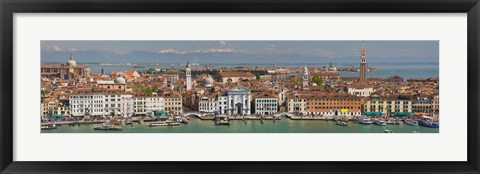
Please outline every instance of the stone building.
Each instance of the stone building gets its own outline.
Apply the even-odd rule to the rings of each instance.
[[[237,87],[232,88],[227,91],[227,107],[226,105],[227,114],[232,115],[250,115],[251,111],[251,92],[249,89],[239,86],[235,86]]]
[[[66,64],[56,65],[41,65],[41,76],[46,77],[53,77],[66,80],[70,80],[82,77],[90,77],[90,68],[89,66],[77,65],[77,64],[72,55],[71,55],[69,59]]]

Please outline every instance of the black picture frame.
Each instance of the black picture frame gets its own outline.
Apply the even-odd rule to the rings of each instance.
[[[0,84],[1,115],[0,126],[0,169],[1,173],[375,173],[479,173],[479,114],[479,58],[479,16],[480,6],[478,0],[347,0],[202,0],[57,0],[0,0],[1,22],[1,43],[0,52],[2,56],[0,60],[1,67]],[[179,13],[183,12],[204,13],[234,12],[243,13],[257,12],[262,13],[277,13],[281,12],[290,13],[342,13],[363,12],[376,13],[406,13],[410,12],[427,13],[445,12],[450,13],[467,13],[468,29],[468,147],[468,161],[464,162],[362,162],[263,162],[256,161],[246,162],[121,162],[23,162],[13,161],[13,100],[13,77],[13,13],[46,13],[119,13]]]

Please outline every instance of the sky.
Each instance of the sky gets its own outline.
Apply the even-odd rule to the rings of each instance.
[[[78,62],[107,63],[179,63],[187,60],[200,63],[235,63],[247,61],[251,63],[286,63],[294,61],[301,63],[328,62],[355,62],[359,59],[362,41],[229,41],[231,40],[217,41],[57,41],[41,41],[41,48],[42,62],[63,62],[72,53]],[[380,62],[438,62],[439,52],[439,41],[370,41],[366,40],[367,61]]]

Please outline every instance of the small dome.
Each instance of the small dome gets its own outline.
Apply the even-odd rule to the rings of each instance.
[[[114,83],[119,84],[126,84],[126,80],[122,77],[117,77],[114,81]]]
[[[67,62],[67,65],[70,66],[76,66],[76,62],[73,57],[72,54]]]
[[[213,85],[214,81],[211,77],[210,75],[204,79],[204,85],[208,87],[211,87]]]

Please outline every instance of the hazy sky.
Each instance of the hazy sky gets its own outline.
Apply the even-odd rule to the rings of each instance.
[[[359,58],[362,41],[231,41],[227,40],[225,41],[41,41],[42,58],[54,59],[55,54],[42,54],[44,53],[54,53],[56,52],[65,54],[70,53],[75,54],[81,52],[83,53],[91,51],[103,54],[103,57],[107,57],[127,55],[133,52],[143,52],[151,54],[152,56],[157,55],[167,54],[171,55],[176,54],[180,55],[199,54],[229,54],[254,55],[258,56],[260,55],[273,57],[277,56],[294,55],[298,57],[311,57],[328,58],[334,60],[337,58]],[[438,61],[439,51],[439,41],[370,41],[366,41],[367,57],[380,59],[384,58],[391,62],[400,59],[434,61]],[[57,58],[64,60],[65,56]]]

